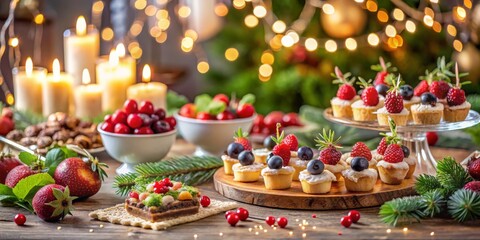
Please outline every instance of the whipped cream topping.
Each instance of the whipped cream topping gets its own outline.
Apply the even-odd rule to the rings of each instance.
[[[365,177],[371,177],[376,179],[378,178],[378,174],[376,170],[374,169],[369,168],[361,171],[356,171],[352,169],[347,169],[343,171],[342,170],[342,175],[350,180],[354,182],[358,182],[359,179]]]
[[[232,158],[229,156],[225,154],[221,156],[221,159],[225,161],[239,162],[238,161],[240,160],[233,158]]]
[[[358,100],[356,101],[351,105],[353,109],[354,108],[361,108],[372,109],[376,109],[380,108],[383,104],[382,100],[381,102],[380,100],[379,103],[375,106],[369,106],[365,105],[365,104],[362,100]]]
[[[371,167],[375,165],[376,165],[377,161],[375,158],[374,160],[372,155],[372,158],[369,162],[368,160],[369,164],[369,167]],[[352,161],[354,157],[351,157],[351,156],[347,158],[346,161],[349,165],[351,165],[351,161]]]
[[[459,105],[453,106],[448,106],[449,109],[455,110],[460,109],[471,108],[471,104],[469,102],[465,101],[465,102]]]
[[[359,96],[355,96],[352,100],[344,100],[337,97],[335,97],[331,100],[331,104],[334,105],[348,106],[352,104],[355,101],[359,99]]]
[[[423,104],[419,103],[421,104],[415,104],[411,106],[411,110],[414,111],[420,112],[421,111],[443,111],[444,107],[445,106],[441,103],[436,103],[435,107],[429,104]]]
[[[416,96],[414,96],[409,100],[405,100],[404,98],[403,102],[406,103],[417,103],[421,101],[420,97]]]
[[[372,160],[375,160],[377,162],[383,159],[383,155],[379,154],[376,149],[371,151],[372,156]]]
[[[304,170],[300,172],[299,176],[299,180],[302,181],[306,181],[309,183],[313,184],[326,182],[330,181],[336,181],[336,178],[334,174],[327,170],[324,170],[321,174],[313,175],[306,170]]]
[[[252,163],[254,164],[244,166],[239,163],[237,163],[233,165],[232,168],[234,171],[243,172],[255,172],[259,171],[264,168],[264,165],[260,163]]]
[[[389,168],[398,169],[409,169],[409,165],[404,161],[396,163],[390,163],[384,160],[381,160],[381,161],[377,163],[377,167]]]
[[[267,156],[271,151],[266,148],[260,148],[262,149],[257,149],[253,150],[253,154],[257,156]]]
[[[416,159],[410,155],[408,158],[404,158],[403,161],[405,162],[409,165],[415,165],[416,163]]]
[[[348,167],[347,163],[345,161],[341,161],[341,160],[335,165],[325,164],[325,169],[333,173],[338,173],[342,171]]]
[[[264,168],[263,168],[261,172],[262,176],[265,175],[283,174],[290,174],[294,172],[295,171],[293,167],[289,166],[285,166],[279,169],[272,169],[268,167]]]
[[[293,158],[295,159],[291,159],[289,163],[290,166],[305,167],[306,167],[309,161],[310,160],[302,160],[298,158]]]
[[[385,107],[381,107],[383,108],[378,109],[376,113],[379,114],[391,114],[404,115],[408,115],[409,113],[409,112],[406,108],[402,108],[404,109],[399,113],[389,113],[387,109]]]
[[[348,152],[343,154],[342,153],[341,160],[342,161],[346,161],[348,157],[349,159],[350,155],[350,152]]]

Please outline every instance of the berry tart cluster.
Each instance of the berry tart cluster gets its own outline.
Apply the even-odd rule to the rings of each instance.
[[[239,101],[233,98],[231,100],[226,94],[216,94],[213,98],[205,93],[196,97],[193,103],[188,103],[181,107],[179,111],[179,115],[184,117],[197,119],[200,120],[232,120],[238,118],[247,118],[252,117],[255,113],[255,109],[253,105],[255,101],[255,96],[252,94],[247,94]]]
[[[198,213],[200,204],[205,207],[209,205],[210,201],[208,197],[199,199],[199,190],[193,187],[184,185],[180,182],[172,182],[168,177],[159,181],[149,184],[145,187],[144,191],[140,192],[132,191],[129,196],[125,201],[125,209],[129,214],[143,219],[148,221],[155,222],[161,221],[167,219],[174,218],[182,216],[191,215]]]
[[[378,124],[382,126],[388,126],[389,118],[393,119],[397,125],[402,126],[408,125],[407,124],[410,112],[404,107],[403,101],[404,101],[402,96],[400,93],[400,75],[397,80],[392,83],[393,86],[391,88],[388,92],[385,98],[385,105],[377,111]]]
[[[163,133],[173,131],[176,125],[176,120],[172,117],[167,117],[165,109],[159,108],[155,108],[153,104],[149,101],[143,101],[139,104],[134,100],[130,99],[125,101],[123,108],[117,110],[111,115],[106,115],[103,122],[101,124],[100,129],[106,132],[121,134],[127,134],[146,135]]]
[[[352,107],[351,105],[360,98],[356,95],[356,90],[352,84],[356,78],[348,79],[352,75],[349,73],[343,74],[338,67],[335,67],[335,73],[331,75],[336,78],[332,82],[340,85],[335,97],[331,100],[331,102],[334,117],[345,118],[352,118],[353,114]]]

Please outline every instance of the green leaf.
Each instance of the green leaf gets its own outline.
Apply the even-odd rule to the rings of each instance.
[[[226,104],[224,102],[218,101],[211,101],[208,107],[208,113],[212,115],[216,115],[223,112],[226,108]]]
[[[395,226],[401,223],[410,223],[413,221],[420,221],[420,219],[424,217],[424,214],[420,208],[421,204],[421,196],[414,196],[412,197],[406,197],[394,199],[383,204],[380,208],[379,214],[381,218],[382,222]]]
[[[0,184],[0,202],[3,203],[14,203],[17,199],[13,192],[11,188],[3,184]]]
[[[438,181],[436,177],[431,175],[425,174],[420,174],[422,175],[418,176],[415,185],[415,189],[418,193],[423,195],[424,194],[436,189],[441,189],[442,187],[441,183]]]
[[[7,203],[8,204],[14,203],[17,199],[15,196],[11,195],[0,195],[0,203],[5,204]]]
[[[170,90],[170,91],[167,92],[167,108],[169,115],[172,115],[173,113],[178,111],[184,104],[188,103],[188,99],[186,97],[175,92]]]
[[[197,96],[194,101],[195,107],[196,105],[197,112],[208,112],[208,108],[210,103],[212,100],[211,96],[210,96],[207,94],[203,94]]]
[[[25,164],[27,165],[31,165],[33,163],[37,161],[38,157],[38,156],[35,155],[27,152],[20,152],[20,154],[18,156],[21,161]]]
[[[48,168],[48,173],[53,176],[55,170],[58,165],[64,160],[71,157],[74,157],[78,156],[77,153],[65,147],[58,147],[60,148],[55,148],[49,151],[48,152],[46,156],[45,163],[45,167]]]
[[[3,184],[0,184],[0,195],[14,195],[11,188]]]
[[[26,201],[16,201],[14,204],[20,207],[25,209],[33,214],[34,214],[34,210],[30,202]]]
[[[18,199],[21,200],[30,200],[30,198],[33,198],[32,193],[35,193],[39,189],[44,186],[46,185],[55,183],[55,180],[47,173],[39,173],[27,177],[19,181],[15,187],[13,188],[13,192]]]
[[[243,96],[239,103],[239,105],[245,104],[249,103],[247,104],[254,104],[254,103],[256,99],[254,94],[245,94],[247,95]]]

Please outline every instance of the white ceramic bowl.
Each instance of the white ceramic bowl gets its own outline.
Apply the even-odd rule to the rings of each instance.
[[[174,113],[174,116],[177,121],[177,128],[184,139],[189,142],[197,146],[196,152],[194,154],[198,156],[208,155],[219,156],[226,150],[228,145],[232,142],[234,133],[240,128],[245,132],[249,132],[252,126],[256,115],[248,118],[241,118],[230,120],[201,120],[184,117]]]
[[[97,129],[101,135],[104,147],[109,155],[118,161],[123,163],[120,167],[116,169],[117,174],[123,174],[125,173],[134,172],[135,165],[142,163],[159,161],[167,155],[176,138],[176,130],[160,134],[144,135],[119,134],[107,132],[100,129],[100,123]]]

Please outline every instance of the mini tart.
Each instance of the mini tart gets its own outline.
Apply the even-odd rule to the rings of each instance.
[[[372,160],[375,160],[376,164],[377,163],[382,160],[383,160],[383,155],[379,154],[376,149],[371,151],[372,156]],[[376,170],[376,166],[375,164],[375,168]]]
[[[255,158],[255,162],[264,164],[265,166],[266,164],[267,156],[271,151],[266,148],[260,148],[262,149],[257,149],[253,150],[253,153]]]
[[[302,160],[298,158],[291,158],[289,162],[289,166],[293,167],[295,171],[294,172],[292,180],[295,181],[299,181],[299,176],[300,172],[306,169],[309,161]]]
[[[381,181],[386,184],[393,185],[398,185],[402,183],[402,182],[405,178],[409,169],[409,165],[404,161],[396,163],[391,163],[384,161],[386,160],[382,160],[377,164],[377,168],[380,176]]]
[[[348,191],[353,192],[367,192],[373,190],[378,177],[378,174],[376,170],[369,168],[362,171],[356,171],[350,168],[343,171],[342,172],[343,177],[345,182],[345,186]]]
[[[379,103],[375,106],[366,106],[362,100],[357,100],[351,105],[353,113],[353,119],[356,121],[375,121],[377,118],[375,114],[373,113],[375,112],[384,105],[384,101],[379,99]]]
[[[407,163],[409,167],[409,169],[406,175],[405,179],[409,179],[412,178],[416,168],[416,159],[410,155],[408,158],[404,158],[403,161]]]
[[[335,175],[336,179],[336,181],[340,181],[340,180],[342,176],[342,171],[348,168],[348,164],[344,161],[340,160],[336,165],[325,164],[325,170],[327,170],[331,172]]]
[[[444,110],[444,105],[440,103],[436,103],[435,107],[429,104],[423,104],[419,103],[421,104],[416,104],[411,106],[413,120],[415,124],[421,124],[426,125],[439,124],[442,118]]]
[[[403,100],[404,108],[405,108],[410,111],[409,116],[409,120],[413,120],[412,115],[411,107],[412,105],[420,103],[421,101],[420,97],[414,96],[409,100],[405,100],[405,99]]]
[[[224,170],[226,175],[234,175],[233,170],[232,168],[234,164],[239,163],[239,160],[231,157],[227,155],[222,155],[221,157],[224,163]]]
[[[359,96],[355,96],[352,100],[343,100],[337,97],[335,97],[331,100],[331,104],[333,112],[333,115],[338,118],[347,118],[351,119],[353,116],[352,108],[351,106],[355,101],[359,99]]]
[[[405,108],[399,113],[389,113],[385,107],[381,107],[383,108],[378,109],[376,113],[377,115],[378,124],[382,126],[388,126],[388,119],[389,117],[394,120],[397,126],[403,126],[407,125],[409,113],[409,111]]]
[[[336,178],[334,174],[327,170],[324,170],[321,174],[315,175],[313,175],[306,170],[304,170],[300,172],[299,177],[301,183],[302,189],[302,191],[308,194],[321,194],[328,193],[330,190],[332,181],[336,181]]]
[[[234,181],[243,182],[255,182],[259,179],[261,171],[264,167],[264,165],[260,163],[253,163],[252,165],[248,165],[244,166],[239,163],[237,163],[232,166],[232,169],[234,173]]]
[[[468,115],[471,105],[469,102],[466,101],[460,105],[455,106],[451,106],[445,105],[443,116],[444,120],[448,122],[456,122],[465,120]]]
[[[372,155],[372,159],[368,161],[369,163],[369,168],[377,169],[376,168],[377,160],[373,158],[373,153]],[[354,157],[351,157],[349,152],[348,154],[347,152],[348,156],[345,160],[345,162],[349,165],[351,165],[351,162]]]
[[[284,166],[283,168],[277,169],[266,168],[262,169],[261,174],[263,177],[265,185],[265,188],[271,190],[280,190],[287,189],[291,187],[292,179],[294,171],[295,171],[293,167],[288,166]]]

